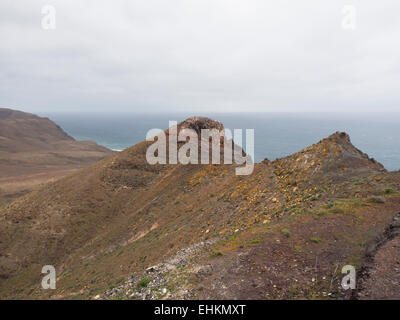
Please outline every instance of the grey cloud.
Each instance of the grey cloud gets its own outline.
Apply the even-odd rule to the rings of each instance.
[[[324,2],[317,0],[267,2],[263,0],[213,0],[79,1],[3,0],[0,4],[0,106],[20,108],[27,111],[81,110],[90,111],[206,111],[212,112],[253,111],[399,111],[400,95],[398,88],[400,81],[400,21],[397,17],[400,7],[397,0],[353,0],[358,15],[356,31],[341,29],[341,9],[349,2],[338,0]],[[54,5],[57,11],[57,29],[50,31],[40,29],[41,7],[45,4]]]

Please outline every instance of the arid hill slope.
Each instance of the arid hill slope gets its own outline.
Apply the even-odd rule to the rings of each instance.
[[[354,147],[345,133],[337,133],[291,156],[271,162],[267,160],[255,165],[254,172],[248,176],[236,176],[234,165],[149,165],[144,157],[150,142],[145,141],[20,198],[0,210],[0,298],[91,298],[95,297],[128,298],[310,298],[323,296],[323,292],[333,292],[335,297],[341,297],[337,278],[331,277],[336,265],[351,263],[361,265],[367,244],[380,235],[400,207],[399,188],[400,176],[398,172],[388,172],[378,163]],[[40,286],[42,265],[53,264],[57,270],[57,290],[43,291]],[[162,275],[158,278],[145,270],[149,267],[165,262]],[[185,121],[180,127],[202,128],[203,118]],[[181,249],[194,255],[186,260],[182,258]],[[206,120],[208,126],[220,128],[220,123]],[[139,281],[145,277],[151,280],[148,288]],[[131,274],[134,280],[124,282]]]
[[[35,115],[9,109],[0,109],[0,206],[46,182],[59,178],[112,154],[113,152],[91,141],[78,142],[66,134],[62,129],[49,119],[39,117]]]
[[[46,118],[41,118],[35,115],[9,109],[0,109],[0,134],[1,140],[0,151],[11,153],[44,150],[49,150],[53,148],[52,143],[60,141],[74,141],[74,139],[66,134],[63,130],[50,120]]]

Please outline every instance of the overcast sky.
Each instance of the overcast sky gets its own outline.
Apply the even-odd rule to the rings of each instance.
[[[9,107],[31,112],[48,111],[134,111],[142,112],[201,111],[209,112],[324,111],[400,111],[400,0],[329,0],[280,0],[274,1],[258,0],[63,0],[0,0],[0,107]],[[42,29],[42,5],[53,5],[56,10],[56,30]],[[356,10],[355,29],[343,28],[343,18],[347,27],[349,15],[342,12],[344,5],[354,5]]]

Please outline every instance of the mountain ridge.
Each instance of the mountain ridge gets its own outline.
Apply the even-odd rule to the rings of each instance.
[[[225,239],[225,244],[231,246],[230,237],[247,237],[263,228],[263,233],[292,225],[292,219],[306,219],[318,232],[326,225],[314,223],[312,217],[322,218],[316,213],[327,212],[326,218],[336,222],[330,229],[341,233],[343,220],[351,224],[352,215],[341,216],[341,210],[354,203],[361,204],[354,212],[363,208],[364,202],[368,209],[369,222],[377,205],[367,202],[368,197],[381,195],[384,188],[393,188],[394,195],[387,195],[389,201],[395,201],[399,186],[397,173],[388,172],[352,145],[346,134],[337,133],[312,146],[285,158],[255,164],[254,171],[250,176],[236,176],[233,165],[149,165],[144,157],[151,142],[143,141],[119,153],[95,163],[76,173],[52,183],[9,204],[0,211],[0,279],[0,288],[3,296],[24,297],[78,296],[93,297],[132,274],[138,274],[172,256],[184,248],[209,239]],[[40,267],[45,264],[54,264],[59,271],[58,293],[43,292],[38,286],[40,279]],[[360,243],[371,239],[387,222],[393,211],[389,210],[379,218],[374,228],[365,222],[352,227],[360,231]],[[234,248],[224,252],[220,259],[224,260],[242,250],[235,242]],[[17,295],[12,295],[12,285],[25,283]],[[337,205],[339,199],[348,199],[353,202]],[[303,230],[299,230],[299,241],[308,241],[301,238]],[[254,248],[262,245],[254,240]],[[225,298],[221,291],[216,297]],[[345,243],[351,250],[356,247]],[[304,297],[308,297],[308,291],[304,291]],[[46,250],[40,249],[46,243]]]

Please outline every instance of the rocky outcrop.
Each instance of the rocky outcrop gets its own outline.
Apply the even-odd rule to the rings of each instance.
[[[191,129],[195,131],[200,136],[202,128],[203,129],[217,129],[218,131],[223,132],[224,128],[223,124],[221,122],[205,117],[200,117],[196,116],[187,119],[179,124],[179,126],[178,126],[180,130],[185,129]]]

